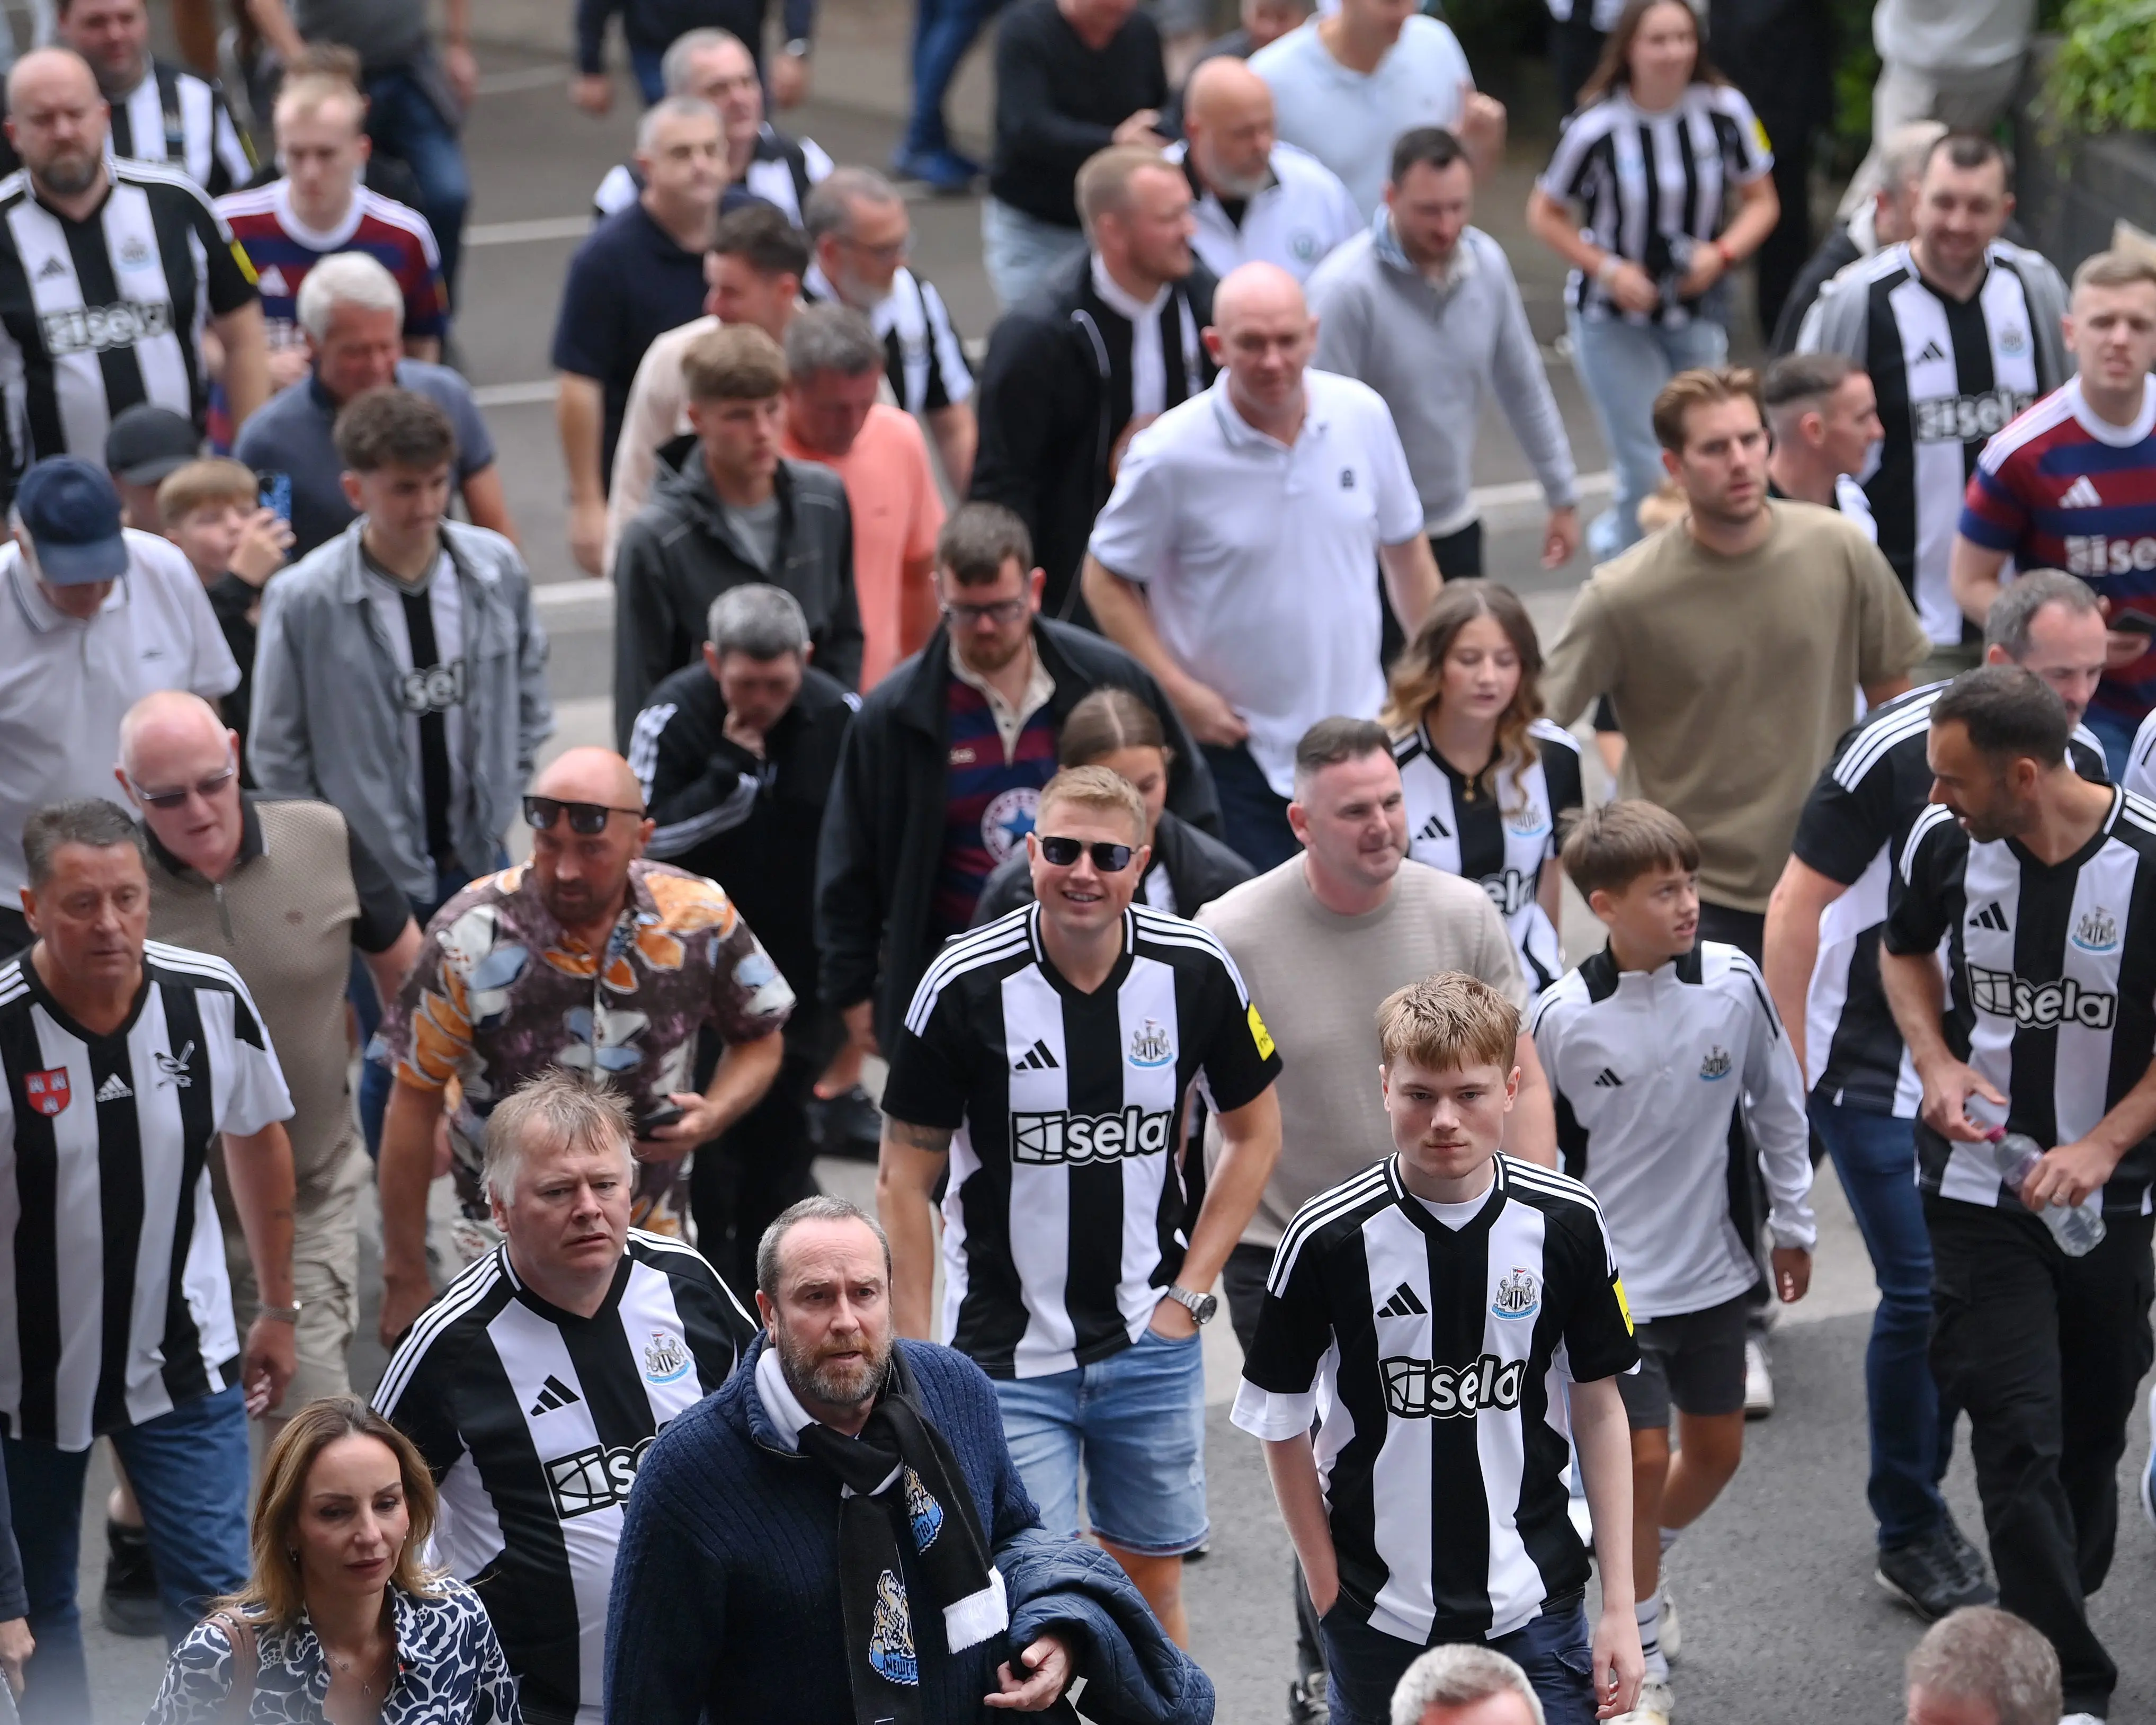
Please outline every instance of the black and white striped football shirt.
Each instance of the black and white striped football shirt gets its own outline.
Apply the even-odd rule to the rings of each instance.
[[[1926,752],[1931,706],[1947,686],[1943,682],[1924,686],[1874,710],[1845,735],[1807,800],[1794,836],[1792,852],[1803,864],[1848,889],[1820,916],[1818,953],[1808,988],[1805,1015],[1806,1084],[1810,1094],[1825,1102],[1903,1118],[1916,1117],[1922,1089],[1881,989],[1878,957],[1894,857],[1927,804],[1932,782]],[[2108,778],[2100,741],[2083,726],[2076,726],[2070,743],[2069,757],[2081,776],[2099,783]]]
[[[250,183],[258,167],[218,87],[192,73],[153,59],[149,73],[130,95],[111,103],[110,144],[113,157],[177,167],[213,198]]]
[[[1539,185],[1547,196],[1583,210],[1582,233],[1605,250],[1637,264],[1665,290],[1661,303],[1647,316],[1621,312],[1593,279],[1577,269],[1568,278],[1568,302],[1585,314],[1681,326],[1696,315],[1700,301],[1676,300],[1668,286],[1685,273],[1689,246],[1712,243],[1738,206],[1736,187],[1754,182],[1772,172],[1773,156],[1763,129],[1745,97],[1732,85],[1693,83],[1670,110],[1649,113],[1620,91],[1580,110],[1566,121]]]
[[[1418,862],[1480,882],[1506,922],[1534,993],[1553,983],[1564,969],[1557,929],[1536,898],[1544,864],[1558,853],[1557,824],[1583,803],[1579,745],[1568,732],[1545,720],[1537,720],[1529,726],[1536,753],[1525,765],[1496,764],[1472,783],[1437,751],[1421,726],[1394,742],[1394,752],[1401,775],[1409,836],[1408,855]]]
[[[1142,1335],[1187,1247],[1186,1203],[1178,1154],[1185,1094],[1200,1083],[1215,1114],[1245,1106],[1270,1085],[1281,1064],[1234,963],[1213,934],[1184,920],[1137,905],[1124,914],[1122,956],[1100,988],[1081,993],[1060,975],[1042,945],[1035,903],[949,941],[923,976],[892,1054],[881,1107],[894,1120],[955,1131],[943,1209],[944,1332],[992,1376],[1024,1378],[1065,1371],[1114,1355]]]
[[[1799,351],[1840,352],[1866,369],[1873,381],[1884,433],[1875,466],[1862,477],[1876,526],[1876,542],[1899,576],[1934,642],[1957,642],[1981,636],[1964,618],[1950,592],[1949,559],[1967,486],[1985,443],[2030,404],[2064,382],[2068,366],[2059,328],[2066,293],[2055,268],[2038,253],[1994,242],[1982,286],[1965,302],[1948,298],[1923,279],[1903,243],[1851,264],[1826,285],[1803,322]]]
[[[552,1306],[519,1279],[504,1245],[467,1268],[418,1318],[388,1364],[372,1404],[415,1441],[440,1487],[434,1558],[480,1594],[519,1685],[524,1717],[539,1725],[600,1725],[607,1606],[625,1505],[643,1456],[664,1426],[722,1384],[756,1331],[753,1320],[701,1255],[672,1238],[633,1229],[608,1300],[588,1319]]]
[[[146,943],[142,987],[128,1020],[109,1035],[89,1034],[50,997],[27,952],[0,968],[0,1058],[6,1088],[0,1106],[0,1281],[8,1316],[0,1320],[0,1431],[74,1452],[88,1449],[96,1435],[138,1425],[229,1386],[240,1349],[206,1160],[219,1133],[248,1136],[293,1112],[285,1081],[246,985],[222,958],[153,941]]]
[[[3,490],[32,460],[65,452],[101,464],[109,424],[124,409],[143,401],[171,408],[201,427],[208,399],[201,337],[205,322],[258,299],[253,268],[201,188],[175,169],[121,160],[110,165],[111,189],[95,215],[78,223],[40,203],[22,172],[0,181],[0,407],[5,430]]]
[[[1568,1516],[1568,1385],[1626,1373],[1639,1359],[1619,1272],[1595,1199],[1580,1182],[1501,1155],[1492,1187],[1480,1204],[1445,1205],[1450,1219],[1408,1192],[1391,1158],[1306,1203],[1283,1235],[1232,1415],[1235,1425],[1269,1441],[1301,1437],[1323,1413],[1315,1445],[1347,1607],[1375,1630],[1419,1645],[1503,1636],[1585,1585],[1589,1559]]]
[[[940,294],[931,284],[902,264],[896,270],[890,291],[868,312],[869,322],[886,350],[886,373],[898,403],[909,413],[925,414],[969,400],[974,381],[960,340]],[[815,302],[838,304],[836,294],[819,264],[813,264],[803,283],[803,297]]]
[[[2081,852],[2054,867],[2037,863],[2012,839],[1974,844],[1943,805],[1926,808],[1899,850],[1884,944],[1890,953],[1931,953],[1946,941],[1950,984],[1943,1029],[1951,1051],[2010,1099],[2005,1125],[2048,1148],[2082,1139],[2147,1072],[2156,1043],[2156,805],[2115,789],[2111,811]],[[1994,1146],[1948,1142],[1917,1118],[1918,1181],[1927,1193],[1995,1207],[2003,1191]],[[2148,1211],[2156,1137],[2134,1146],[2104,1188],[2104,1206]]]

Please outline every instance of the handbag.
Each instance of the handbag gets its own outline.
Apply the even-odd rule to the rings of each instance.
[[[239,1611],[223,1610],[213,1614],[209,1620],[223,1628],[233,1653],[233,1681],[219,1716],[222,1725],[248,1725],[261,1664],[254,1627]],[[240,1677],[243,1671],[246,1674],[244,1686]]]

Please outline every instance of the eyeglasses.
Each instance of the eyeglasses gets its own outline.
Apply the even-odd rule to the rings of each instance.
[[[641,820],[646,812],[641,809],[630,809],[583,802],[568,801],[542,796],[526,796],[522,802],[524,817],[528,825],[540,831],[551,831],[566,814],[571,831],[582,835],[595,835],[603,831],[612,814],[624,814]]]
[[[970,629],[985,621],[1005,627],[1022,620],[1027,615],[1029,602],[1024,597],[978,604],[951,601],[940,602],[941,613],[947,621],[963,629]]]
[[[872,245],[844,234],[837,236],[842,244],[865,257],[880,263],[894,264],[903,261],[911,251],[911,236],[896,241]]]
[[[1096,870],[1108,874],[1119,873],[1129,866],[1136,853],[1135,847],[1127,845],[1099,842],[1087,844],[1070,837],[1052,836],[1038,839],[1042,858],[1054,866],[1066,867],[1075,865],[1082,853],[1089,856]]]
[[[236,777],[237,765],[228,765],[225,768],[196,782],[193,785],[174,789],[150,792],[130,780],[136,798],[146,807],[160,810],[172,810],[183,806],[192,794],[208,802]]]

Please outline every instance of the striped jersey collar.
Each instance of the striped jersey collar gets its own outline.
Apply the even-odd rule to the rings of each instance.
[[[1592,1003],[1605,999],[1616,991],[1624,974],[1606,941],[1604,947],[1580,963],[1579,972]],[[1646,975],[1650,981],[1666,973],[1679,983],[1697,985],[1703,981],[1702,948],[1697,940],[1690,950]]]
[[[1028,939],[1034,959],[1049,978],[1061,987],[1070,987],[1047,952],[1041,931],[1041,908],[1037,900],[1025,906],[1023,913]],[[1122,916],[1122,947],[1117,963],[1096,994],[1112,988],[1127,971],[1129,962],[1134,957],[1137,925],[1135,910],[1127,906]]]
[[[611,1317],[616,1313],[633,1268],[633,1260],[624,1240],[607,1295],[589,1317],[560,1307],[544,1298],[517,1270],[508,1243],[505,1240],[497,1249],[501,1269],[518,1299],[551,1322],[562,1326],[592,1323]]]
[[[1398,1151],[1383,1163],[1386,1184],[1394,1203],[1419,1229],[1434,1238],[1453,1240],[1487,1231],[1502,1211],[1509,1198],[1512,1185],[1505,1156],[1501,1153],[1492,1158],[1493,1178],[1481,1208],[1471,1219],[1455,1230],[1442,1224],[1407,1187],[1401,1171],[1401,1159]]]

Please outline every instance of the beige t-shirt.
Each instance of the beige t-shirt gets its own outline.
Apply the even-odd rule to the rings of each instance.
[[[1904,677],[1930,650],[1926,633],[1887,562],[1861,531],[1837,512],[1804,502],[1774,501],[1771,536],[1754,552],[1732,558],[1704,549],[1680,521],[1594,572],[1548,654],[1541,687],[1551,718],[1568,725],[1600,693],[1610,695],[1628,744],[1620,788],[1675,812],[1699,838],[1702,897],[1726,908],[1763,912],[1786,859],[1805,797],[1853,716],[1856,691]]]
[[[1411,860],[1403,861],[1385,906],[1358,917],[1327,911],[1310,891],[1300,855],[1205,905],[1194,919],[1218,936],[1234,959],[1281,1056],[1283,1069],[1275,1087],[1282,1115],[1282,1147],[1270,1181],[1242,1239],[1270,1250],[1301,1204],[1391,1153],[1390,1130],[1380,1094],[1375,1009],[1394,991],[1440,971],[1461,970],[1492,985],[1524,1009],[1529,996],[1506,924],[1479,885]],[[1218,1154],[1218,1128],[1209,1125],[1208,1161]]]

